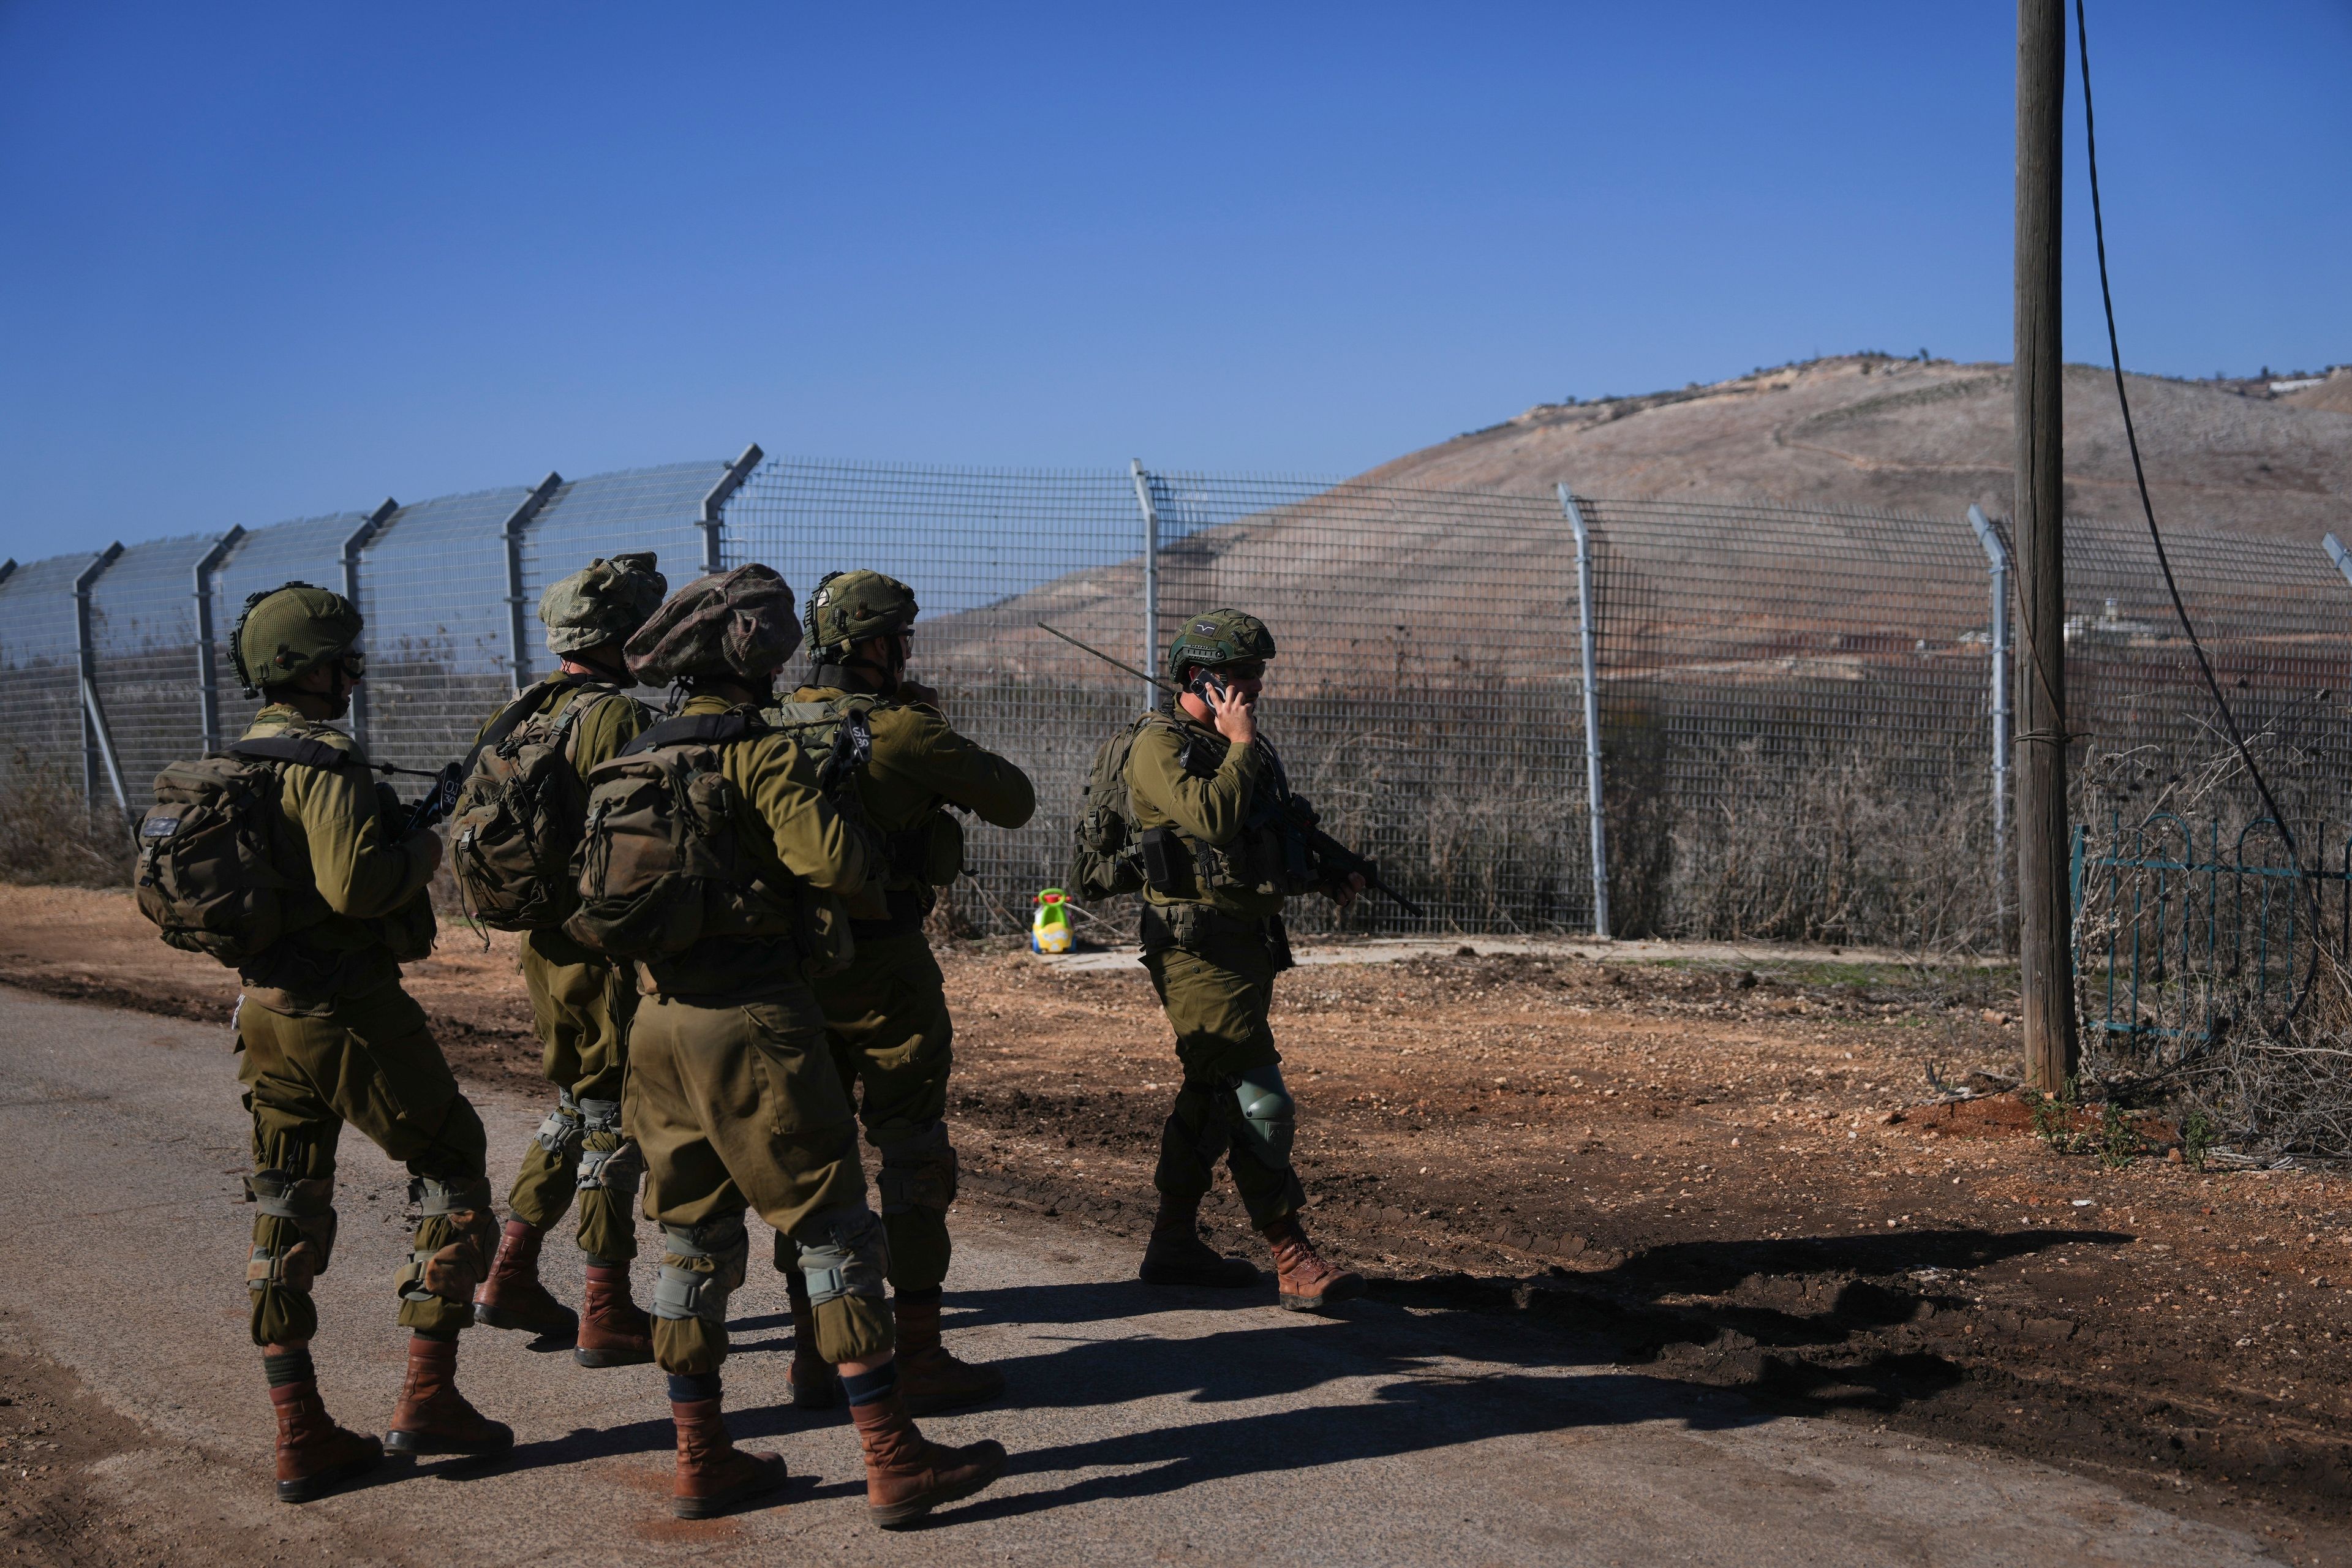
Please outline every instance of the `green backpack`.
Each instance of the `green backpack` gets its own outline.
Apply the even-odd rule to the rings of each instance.
[[[139,827],[135,895],[141,912],[157,926],[165,943],[184,951],[205,953],[234,968],[264,954],[290,928],[287,918],[321,901],[307,873],[290,876],[282,862],[278,796],[283,768],[293,765],[333,770],[352,763],[352,755],[320,741],[289,735],[240,740],[221,752],[167,766],[155,779],[156,804],[145,812]]]
[[[836,897],[821,894],[797,877],[778,887],[740,841],[737,825],[740,794],[723,773],[723,748],[770,731],[770,726],[740,710],[667,719],[639,735],[619,754],[592,768],[578,875],[578,905],[562,928],[583,945],[614,959],[653,961],[673,958],[709,938],[787,935],[795,938],[812,976],[836,973],[850,963],[855,949],[845,911]],[[842,743],[853,752],[868,741],[861,716],[830,721],[851,734]],[[836,769],[827,784],[837,803],[853,795]]]
[[[1128,766],[1136,739],[1147,726],[1160,720],[1160,713],[1145,712],[1101,743],[1094,757],[1074,827],[1074,857],[1064,884],[1082,903],[1140,891],[1146,885],[1140,832],[1127,779]]]
[[[630,700],[618,688],[586,675],[568,674],[534,686],[509,705],[482,734],[466,761],[449,831],[451,869],[470,912],[481,924],[503,931],[549,930],[561,926],[579,902],[574,860],[586,819],[588,790],[568,752],[571,727],[604,700]],[[544,710],[556,689],[588,686],[552,718]]]

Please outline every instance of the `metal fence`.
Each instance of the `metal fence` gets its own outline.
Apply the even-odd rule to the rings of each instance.
[[[804,594],[827,569],[867,565],[908,580],[925,606],[915,657],[962,729],[1027,766],[1039,784],[1038,818],[1017,833],[975,828],[959,910],[982,930],[1024,925],[1032,892],[1061,879],[1078,790],[1095,745],[1148,700],[1139,685],[1045,634],[1041,622],[1149,668],[1181,616],[1228,603],[1263,614],[1281,645],[1267,703],[1268,731],[1334,834],[1361,845],[1429,910],[1428,929],[1470,932],[1579,931],[1990,946],[2001,940],[2006,738],[1997,676],[2009,658],[2002,531],[1991,521],[1786,508],[1466,492],[1147,470],[1001,471],[764,459],[755,447],[738,457],[365,510],[33,563],[0,574],[0,769],[68,768],[93,806],[137,805],[160,763],[237,732],[248,713],[226,659],[226,636],[247,594],[295,578],[339,586],[366,612],[372,674],[352,721],[379,760],[429,767],[459,750],[506,693],[551,668],[533,611],[545,585],[593,556],[651,548],[675,584],[713,565],[766,560]],[[2154,809],[2216,783],[2220,741],[2142,532],[2087,521],[2069,524],[2067,668],[2082,748],[2080,818]],[[2181,532],[2171,542],[2191,609],[2293,814],[2342,819],[2352,753],[2342,622],[2352,591],[2319,548]],[[1370,907],[1353,923],[1406,930],[1396,910]]]

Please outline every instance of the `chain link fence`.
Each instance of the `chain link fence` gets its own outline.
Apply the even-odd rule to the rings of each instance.
[[[546,585],[595,556],[650,548],[675,585],[713,565],[767,561],[804,596],[826,570],[866,565],[907,579],[925,607],[915,658],[961,728],[1032,771],[1039,814],[1016,833],[975,826],[954,910],[968,930],[1018,930],[1036,889],[1061,880],[1079,789],[1096,744],[1155,699],[1141,683],[1049,635],[1041,623],[1151,673],[1180,617],[1227,603],[1266,617],[1281,647],[1268,687],[1267,731],[1332,833],[1367,851],[1428,913],[1420,922],[1375,899],[1347,918],[1358,929],[1504,933],[1591,931],[1606,911],[1614,934],[1812,940],[1992,950],[2005,940],[2005,731],[1995,671],[2028,657],[1999,614],[2008,549],[1997,523],[1811,509],[1423,490],[1367,483],[1123,469],[1046,473],[762,458],[756,447],[739,457],[499,489],[27,563],[0,575],[0,710],[8,786],[66,787],[101,819],[140,805],[160,763],[238,733],[248,716],[225,645],[246,595],[298,577],[353,594],[367,616],[371,675],[352,721],[378,760],[427,769],[457,753],[506,694],[552,668],[534,612]],[[2070,525],[2066,667],[2080,748],[2078,820],[2098,820],[2231,782],[2211,706],[2172,618],[2144,531],[2084,521]],[[2290,815],[2342,821],[2352,747],[2343,618],[2352,590],[2319,548],[2182,532],[2169,538],[2189,604]],[[1107,936],[1131,924],[1132,911],[1099,910]],[[1307,929],[1333,917],[1312,900],[1297,910]]]

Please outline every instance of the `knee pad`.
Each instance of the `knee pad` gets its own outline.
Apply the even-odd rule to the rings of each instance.
[[[327,1271],[339,1221],[332,1205],[333,1177],[299,1178],[286,1169],[264,1168],[244,1180],[248,1198],[265,1218],[286,1223],[258,1226],[247,1276],[249,1289],[257,1291],[270,1286],[307,1292],[313,1277]]]
[[[495,1217],[488,1182],[480,1178],[449,1181],[419,1175],[410,1181],[409,1200],[418,1205],[420,1216],[410,1260],[398,1276],[399,1295],[405,1300],[421,1302],[438,1300],[470,1308],[473,1292],[487,1274],[494,1247]]]
[[[567,1164],[572,1163],[577,1158],[585,1130],[579,1104],[568,1090],[559,1090],[558,1107],[547,1115],[534,1134],[533,1141],[550,1154]]]
[[[878,1300],[884,1297],[888,1252],[881,1218],[861,1204],[856,1206],[838,1208],[812,1217],[793,1233],[813,1307],[850,1295]]]
[[[1260,1163],[1278,1169],[1287,1167],[1296,1131],[1296,1104],[1286,1086],[1277,1064],[1244,1071],[1234,1089],[1249,1149]]]
[[[740,1215],[706,1222],[694,1227],[663,1226],[666,1250],[652,1303],[653,1316],[674,1321],[698,1319],[724,1329],[728,1299],[743,1282],[748,1258],[748,1235]]]
[[[898,1215],[924,1209],[944,1215],[957,1195],[959,1163],[943,1121],[935,1120],[913,1137],[886,1146],[877,1177],[883,1215]]]
[[[581,1192],[602,1191],[608,1193],[625,1208],[635,1199],[646,1167],[641,1152],[635,1142],[625,1142],[614,1149],[583,1149],[579,1156],[577,1187]]]

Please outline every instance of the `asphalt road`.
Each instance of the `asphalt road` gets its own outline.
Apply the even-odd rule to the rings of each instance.
[[[269,1499],[270,1408],[245,1324],[245,1133],[226,1031],[0,992],[0,1176],[16,1222],[0,1234],[0,1326],[6,1346],[61,1362],[154,1440],[100,1465],[97,1483],[124,1521],[120,1561],[284,1560],[429,1564],[706,1563],[1626,1564],[2234,1564],[2265,1560],[2252,1538],[2154,1510],[2093,1481],[2000,1456],[1763,1412],[1740,1398],[1611,1364],[1603,1350],[1474,1317],[1358,1302],[1342,1320],[1305,1319],[1216,1293],[1154,1292],[1134,1281],[1129,1250],[1075,1226],[963,1209],[949,1326],[963,1352],[1003,1366],[1013,1392],[1003,1405],[928,1424],[950,1441],[995,1436],[1013,1451],[1007,1479],[920,1531],[887,1536],[866,1526],[854,1437],[840,1414],[804,1416],[780,1404],[788,1347],[782,1289],[755,1241],[752,1280],[737,1297],[727,1396],[740,1436],[784,1453],[796,1478],[783,1505],[692,1526],[667,1514],[670,1433],[658,1374],[650,1367],[593,1372],[492,1330],[467,1335],[461,1381],[480,1407],[517,1426],[519,1446],[505,1461],[387,1466],[367,1489],[296,1510]],[[388,1282],[404,1247],[404,1177],[361,1138],[344,1143],[336,1258],[318,1285],[323,1329],[315,1349],[331,1409],[349,1425],[378,1427],[390,1413],[403,1352]],[[508,1179],[541,1108],[504,1098],[485,1102],[496,1183]],[[569,1248],[551,1246],[559,1292],[577,1300]]]

